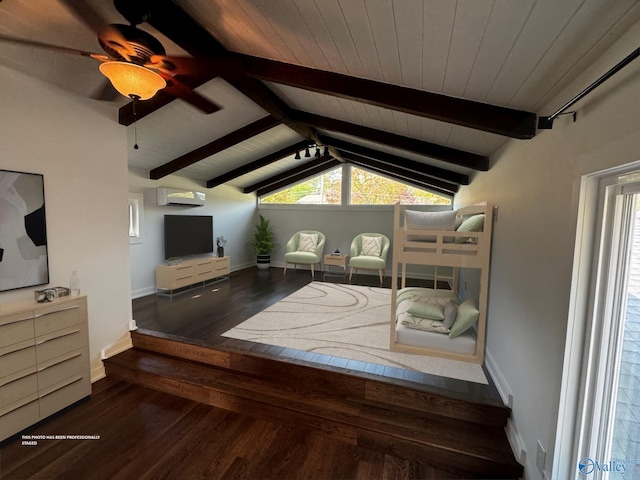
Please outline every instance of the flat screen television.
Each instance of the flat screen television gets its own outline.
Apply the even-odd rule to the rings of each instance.
[[[214,251],[213,230],[213,220],[212,216],[181,215],[164,215],[164,224],[165,258],[178,257],[185,257],[195,255],[211,253]]]

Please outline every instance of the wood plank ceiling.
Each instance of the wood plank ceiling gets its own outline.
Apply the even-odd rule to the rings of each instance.
[[[536,135],[536,116],[552,113],[539,111],[610,45],[640,19],[640,7],[636,0],[565,0],[561,2],[493,0],[128,0],[127,4],[148,6],[151,15],[139,27],[158,37],[170,55],[194,55],[202,69],[196,77],[181,79],[221,109],[207,116],[186,103],[164,94],[137,105],[137,135],[140,150],[129,149],[129,165],[146,171],[161,184],[171,172],[200,181],[209,188],[226,183],[248,192],[265,193],[344,161],[450,195],[473,178],[473,171],[490,169],[490,157],[510,138],[526,141]],[[125,22],[110,0],[17,0],[0,3],[0,34],[95,51],[90,42],[100,24]],[[69,72],[75,72],[95,91],[103,83],[95,65],[83,58],[64,58],[66,69],[53,71],[49,65],[64,54],[34,51],[0,42],[0,63],[87,96]],[[129,145],[134,146],[133,109],[121,99],[111,102],[121,124],[128,125]],[[325,157],[295,160],[294,155],[307,142],[327,145],[335,160]]]

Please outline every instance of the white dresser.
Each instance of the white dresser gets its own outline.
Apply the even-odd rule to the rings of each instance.
[[[39,304],[33,301],[0,304],[0,441],[9,437],[91,394],[87,306],[87,296],[74,297],[63,297],[52,302]]]

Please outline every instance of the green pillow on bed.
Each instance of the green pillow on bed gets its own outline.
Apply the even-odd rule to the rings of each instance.
[[[443,321],[445,318],[444,312],[442,306],[435,303],[418,302],[414,301],[411,306],[406,312],[412,315],[418,317],[432,320],[436,320]]]
[[[458,232],[478,232],[483,231],[485,216],[484,214],[477,214],[469,217],[465,219],[462,223],[456,230]],[[472,239],[469,237],[455,237],[455,243],[463,243]]]
[[[478,320],[479,312],[475,300],[469,299],[458,305],[456,319],[452,326],[449,335],[451,339],[464,333]]]

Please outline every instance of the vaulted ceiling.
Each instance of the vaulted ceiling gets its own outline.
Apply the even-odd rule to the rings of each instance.
[[[509,139],[526,142],[537,134],[537,117],[553,113],[539,111],[640,18],[640,4],[635,0],[564,0],[560,2],[523,0],[128,0],[115,8],[113,0],[0,0],[0,63],[86,97],[96,98],[96,108],[111,108],[114,120],[128,126],[130,166],[149,171],[149,177],[160,182],[170,173],[194,179],[211,188],[226,182],[246,192],[265,193],[346,162],[449,195],[473,178],[473,172],[491,168],[491,156]],[[93,59],[6,41],[15,38],[101,53],[95,34],[106,23],[128,23],[123,16],[139,5],[150,14],[138,27],[154,35],[165,47],[167,54],[196,57],[193,74],[174,77],[209,101],[215,111],[206,113],[164,92],[136,106],[135,128],[132,102],[110,93]],[[293,156],[310,143],[329,147],[330,155],[297,159]]]

